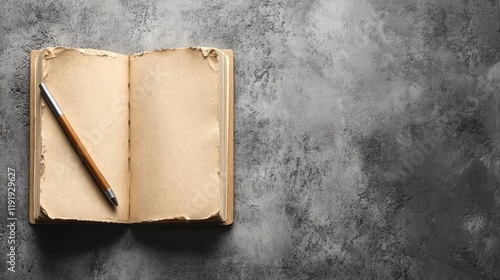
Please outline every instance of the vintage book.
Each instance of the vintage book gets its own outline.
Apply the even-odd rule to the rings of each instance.
[[[31,51],[30,82],[30,223],[98,222],[121,223],[181,223],[231,225],[233,220],[233,50],[198,47],[194,48],[164,49],[128,55],[98,50],[55,47]],[[119,204],[116,208],[108,200],[77,153],[41,94],[38,85],[42,82],[46,84],[90,154],[117,196]]]

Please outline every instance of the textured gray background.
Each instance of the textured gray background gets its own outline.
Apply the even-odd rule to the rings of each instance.
[[[34,279],[83,278],[99,279],[204,278],[282,279],[286,278],[407,279],[500,279],[500,1],[473,0],[421,1],[408,0],[310,1],[295,2],[273,1],[200,1],[196,3],[181,1],[84,1],[4,1],[0,5],[0,261],[0,278]],[[29,115],[28,50],[54,45],[93,48],[129,53],[160,48],[201,45],[231,48],[236,52],[235,87],[236,223],[231,229],[191,227],[82,225],[66,226],[29,226],[28,221],[28,155]],[[8,167],[16,168],[18,187],[17,272],[6,271],[6,188]]]

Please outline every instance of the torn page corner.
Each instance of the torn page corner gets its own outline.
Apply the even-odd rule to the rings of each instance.
[[[59,54],[65,51],[69,50],[69,48],[63,47],[51,47],[47,48],[44,48],[43,51],[43,59],[45,60],[49,60],[54,58]]]
[[[174,220],[187,221],[207,221],[218,220],[222,220],[221,212],[218,208],[215,212],[206,216],[200,217],[195,217],[197,218],[186,216],[182,216],[173,218]]]
[[[52,220],[52,219],[49,215],[45,208],[41,205],[40,206],[40,216],[39,218],[46,220]]]
[[[213,48],[201,47],[197,48],[202,52],[203,56],[207,59],[209,64],[212,69],[213,70],[217,72],[218,71],[219,63],[218,53],[217,49]]]
[[[217,50],[213,48],[204,47],[200,47],[197,49],[201,50],[202,53],[204,57],[213,56],[217,57]]]

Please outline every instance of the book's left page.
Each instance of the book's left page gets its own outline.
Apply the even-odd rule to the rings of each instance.
[[[129,218],[129,170],[128,166],[129,156],[129,119],[128,92],[129,64],[127,56],[115,53],[88,49],[48,48],[31,52],[31,159],[32,171],[30,199],[30,219],[31,223],[56,222],[112,222],[127,223]],[[41,82],[45,83],[98,167],[114,191],[119,202],[119,207],[112,206],[87,168],[51,110],[41,95],[38,86]]]

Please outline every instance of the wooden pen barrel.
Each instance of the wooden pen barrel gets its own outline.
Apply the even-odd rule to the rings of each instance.
[[[100,171],[81,141],[66,118],[64,114],[63,114],[58,117],[59,122],[63,127],[70,139],[74,146],[80,154],[89,169],[103,190],[106,191],[110,189],[110,187],[108,183]]]

